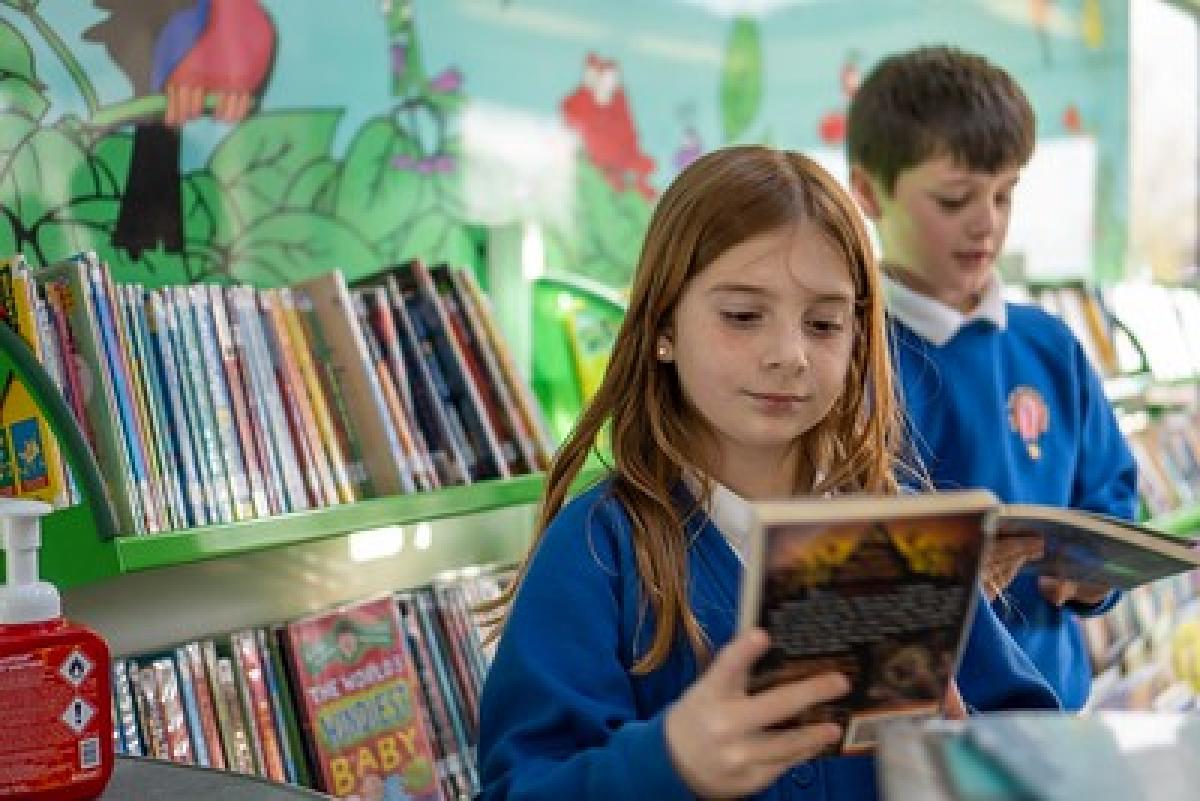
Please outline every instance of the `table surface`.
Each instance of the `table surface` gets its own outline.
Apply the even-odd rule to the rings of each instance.
[[[120,755],[116,759],[112,777],[100,799],[106,801],[163,801],[169,799],[203,799],[210,801],[329,801],[329,796],[307,789],[268,781],[262,778],[144,758]]]

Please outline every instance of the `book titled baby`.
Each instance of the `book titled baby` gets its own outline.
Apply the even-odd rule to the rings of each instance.
[[[388,596],[348,605],[286,625],[286,636],[303,708],[302,721],[309,738],[324,791],[337,798],[425,801],[443,801],[421,702],[421,692],[394,601]]]

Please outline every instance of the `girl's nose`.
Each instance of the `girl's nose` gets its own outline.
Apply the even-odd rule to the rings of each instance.
[[[764,360],[764,367],[773,370],[798,371],[806,370],[809,366],[806,343],[803,336],[795,333],[790,334],[776,338],[766,352]]]

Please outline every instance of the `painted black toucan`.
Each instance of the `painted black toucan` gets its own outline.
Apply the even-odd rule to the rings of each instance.
[[[265,84],[273,63],[276,36],[272,20],[257,0],[94,0],[94,6],[110,15],[84,32],[84,39],[104,44],[113,60],[129,77],[135,97],[161,93],[167,95],[167,110],[163,119],[136,123],[128,177],[113,241],[134,256],[161,247],[170,252],[183,252],[179,162],[180,126],[203,113],[205,96],[218,96],[213,116],[232,123],[248,114]]]

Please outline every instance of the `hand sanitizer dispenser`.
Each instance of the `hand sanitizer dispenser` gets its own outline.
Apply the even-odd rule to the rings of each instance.
[[[62,618],[60,595],[54,586],[39,579],[40,518],[52,510],[49,505],[36,501],[0,498],[0,533],[5,551],[5,585],[0,588],[0,799],[73,801],[98,797],[107,783],[113,767],[113,728],[111,708],[111,671],[108,645],[96,633]]]

